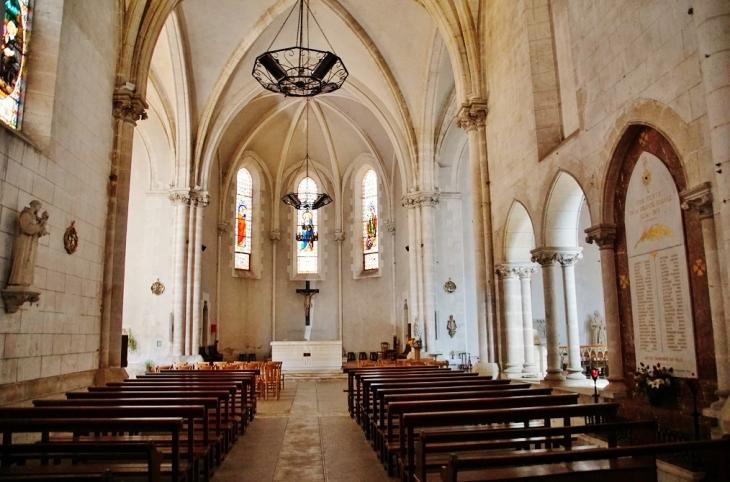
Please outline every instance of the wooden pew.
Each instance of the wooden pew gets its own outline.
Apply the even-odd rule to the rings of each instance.
[[[392,365],[392,366],[358,368],[344,367],[343,372],[348,374],[348,386],[347,390],[348,394],[348,408],[351,418],[354,418],[354,385],[355,375],[359,373],[375,373],[382,372],[386,373],[390,372],[395,373],[396,371],[399,373],[404,370],[427,370],[440,369],[436,366],[412,367]]]
[[[474,482],[487,482],[524,479],[546,481],[568,480],[599,482],[612,482],[617,480],[657,482],[656,456],[663,454],[689,452],[695,452],[701,457],[705,468],[705,480],[718,481],[730,481],[730,437],[725,439],[630,446],[626,447],[600,448],[590,448],[557,452],[542,452],[528,451],[524,453],[512,455],[461,459],[456,455],[451,456],[449,464],[441,470],[441,481],[446,482],[453,482],[464,479],[458,476],[468,471],[473,472],[467,480]]]
[[[2,432],[4,445],[11,445],[14,433],[41,433],[41,442],[48,443],[50,432],[71,433],[107,432],[126,433],[132,432],[152,434],[161,433],[169,433],[172,448],[171,463],[169,467],[170,481],[175,482],[189,481],[192,467],[190,464],[181,465],[180,441],[180,435],[183,425],[183,419],[179,417],[161,417],[159,418],[54,418],[16,418],[0,420],[0,432]],[[146,473],[146,467],[142,473]]]
[[[512,390],[493,390],[494,387],[486,387],[482,389],[460,392],[414,393],[406,394],[385,395],[381,404],[377,420],[373,424],[373,428],[375,435],[374,440],[376,441],[375,450],[381,452],[381,460],[384,460],[386,454],[384,449],[386,445],[386,437],[388,429],[387,425],[388,421],[386,408],[388,404],[400,402],[431,401],[442,400],[496,398],[515,397],[536,396],[540,395],[545,396],[552,394],[552,388],[532,388]],[[390,422],[395,424],[395,419],[391,419]],[[395,428],[390,428],[392,434]]]
[[[152,442],[141,443],[53,443],[7,444],[0,445],[0,459],[2,463],[0,470],[0,481],[6,482],[10,480],[37,480],[48,481],[71,480],[113,480],[114,473],[129,472],[133,467],[119,467],[125,464],[135,464],[139,465],[138,473],[147,473],[146,482],[162,482],[161,467],[163,457]],[[110,470],[109,466],[116,466],[115,471]],[[53,461],[52,466],[48,461]]]
[[[558,447],[571,450],[576,435],[601,434],[607,437],[608,447],[618,447],[618,435],[628,436],[629,445],[651,444],[656,442],[656,421],[631,422],[607,423],[561,427],[537,427],[500,429],[496,428],[448,431],[422,430],[415,448],[416,452],[415,463],[415,482],[426,482],[428,473],[438,471],[449,462],[449,454],[457,454],[460,458],[464,456],[490,456],[488,451],[503,450],[522,450]],[[508,453],[499,455],[513,455]]]
[[[598,404],[578,404],[518,407],[474,410],[403,413],[400,417],[398,464],[401,475],[413,482],[413,471],[415,456],[415,430],[439,427],[465,427],[477,425],[492,424],[523,423],[526,428],[532,422],[541,422],[546,426],[551,426],[552,419],[562,419],[564,426],[571,426],[571,417],[591,417],[605,422],[616,415],[619,407],[619,403],[602,403]],[[552,395],[549,397],[565,397],[562,395]],[[512,399],[504,399],[503,402]]]

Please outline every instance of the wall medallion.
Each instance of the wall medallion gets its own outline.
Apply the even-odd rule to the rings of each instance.
[[[77,231],[75,228],[75,221],[72,221],[70,226],[66,229],[63,238],[65,250],[69,255],[75,253],[78,247],[78,240],[79,242]]]
[[[449,277],[449,280],[444,284],[443,289],[448,293],[453,293],[456,289],[457,287],[455,283]]]
[[[160,295],[164,293],[165,289],[165,287],[163,283],[157,278],[157,281],[152,284],[151,289],[152,293],[159,296]]]

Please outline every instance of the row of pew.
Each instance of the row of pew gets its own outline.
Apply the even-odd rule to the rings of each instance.
[[[538,481],[604,481],[641,479],[646,482],[657,481],[656,455],[693,451],[703,466],[707,480],[717,481],[730,480],[730,439],[664,444],[656,444],[656,425],[654,421],[618,421],[619,403],[580,403],[579,396],[573,393],[553,393],[553,389],[509,380],[494,380],[490,377],[435,367],[389,367],[344,368],[348,376],[348,408],[351,417],[357,421],[390,476],[397,475],[403,482],[429,482],[533,480]],[[585,440],[604,440],[607,447],[588,444]]]
[[[0,454],[0,482],[22,482],[72,480],[174,482],[208,482],[239,436],[244,434],[256,411],[256,370],[222,370],[210,371],[170,370],[100,386],[66,393],[65,398],[33,400],[33,407],[0,407],[0,428],[3,438]]]

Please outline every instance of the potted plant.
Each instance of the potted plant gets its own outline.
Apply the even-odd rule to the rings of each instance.
[[[680,387],[677,378],[673,376],[673,368],[662,367],[660,363],[650,367],[641,362],[634,374],[634,379],[636,383],[635,392],[646,397],[651,405],[657,407],[662,406],[667,407],[676,406],[679,400],[680,392]]]
[[[145,368],[146,372],[151,372],[153,371],[155,366],[153,361],[150,359],[149,359],[145,361]]]

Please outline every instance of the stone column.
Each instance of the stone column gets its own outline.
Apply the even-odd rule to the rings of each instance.
[[[276,342],[276,276],[272,276],[271,312],[271,340]],[[278,242],[281,238],[281,232],[278,228],[269,232],[269,236],[272,243],[272,273],[276,274],[276,263]]]
[[[193,293],[192,304],[192,326],[191,355],[197,355],[201,344],[201,320],[202,314],[201,310],[202,294],[202,257],[203,209],[209,205],[210,199],[207,193],[201,192],[196,197],[194,201],[195,207],[195,242],[193,243],[194,259]]]
[[[420,207],[422,223],[421,241],[423,252],[423,325],[425,330],[427,354],[438,350],[436,338],[435,313],[435,254],[434,241],[435,207],[439,201],[439,191],[420,191],[418,201]]]
[[[334,238],[337,243],[338,249],[338,325],[339,329],[338,339],[343,342],[343,281],[342,274],[343,270],[342,255],[342,245],[345,238],[345,233],[339,228],[334,231]]]
[[[569,372],[568,379],[575,379],[584,380],[586,376],[582,373],[580,347],[580,343],[577,308],[577,303],[575,285],[575,264],[583,255],[579,252],[562,252],[557,255],[557,259],[562,268],[564,303],[565,312],[567,327],[569,359],[570,363],[566,370]]]
[[[484,203],[482,197],[482,159],[480,155],[480,143],[479,136],[483,134],[486,122],[487,108],[486,103],[476,103],[462,105],[457,115],[457,124],[467,132],[469,145],[469,152],[472,206],[472,214],[474,235],[477,305],[476,309],[479,347],[479,362],[476,367],[477,371],[491,374],[493,370],[490,357],[488,334],[488,323],[492,320],[487,316],[488,311],[487,304],[492,302],[492,297],[487,292],[493,287],[488,284],[488,275],[491,279],[491,269],[487,271],[487,266],[492,264],[490,249],[489,254],[490,258],[488,262],[486,252]]]
[[[215,320],[217,328],[220,324],[220,297],[221,275],[221,265],[224,264],[226,259],[228,259],[222,251],[222,242],[227,231],[230,226],[230,222],[226,221],[219,221],[217,224],[217,250],[216,254],[217,258],[216,269],[216,298],[215,311],[216,315]],[[206,346],[211,344],[211,340],[209,338],[209,332],[204,334],[204,343]]]
[[[524,356],[521,302],[521,292],[518,269],[508,265],[502,265],[497,267],[495,271],[500,280],[501,308],[501,319],[505,334],[506,348],[503,353],[504,364],[501,371],[509,378],[519,378],[522,374],[524,362]]]
[[[409,242],[408,249],[409,271],[409,300],[408,304],[409,308],[409,321],[412,325],[418,319],[420,314],[417,308],[420,306],[418,289],[417,274],[418,269],[417,256],[418,251],[416,248],[417,239],[416,232],[416,205],[410,196],[407,195],[402,198],[402,205],[407,209],[408,229],[408,238]]]
[[[185,280],[184,323],[183,350],[183,355],[187,356],[191,354],[192,346],[192,333],[193,311],[195,252],[194,246],[196,245],[195,230],[195,225],[197,208],[195,204],[197,193],[191,190],[188,212],[187,227],[188,225],[187,240],[185,245],[186,255],[186,269]]]
[[[535,360],[535,353],[532,314],[531,291],[531,275],[536,272],[536,268],[529,266],[517,267],[517,273],[520,279],[521,290],[522,326],[524,342],[524,363],[522,373],[530,375],[538,375],[538,369]]]
[[[601,264],[606,330],[606,340],[608,348],[608,365],[609,369],[608,384],[602,391],[603,395],[610,398],[620,398],[626,395],[627,390],[626,381],[623,376],[623,362],[619,313],[615,253],[614,250],[616,238],[616,226],[611,224],[598,224],[585,230],[587,243],[593,243],[598,244]]]
[[[122,329],[127,226],[133,138],[136,122],[147,118],[145,110],[148,106],[145,101],[136,94],[119,86],[113,95],[113,143],[111,155],[111,166],[107,212],[103,281],[99,366],[96,383],[101,383],[116,376],[106,372],[106,369],[121,367],[121,339]],[[118,375],[124,376],[121,369]]]
[[[557,327],[558,311],[555,287],[557,283],[556,278],[557,273],[554,268],[554,262],[556,258],[556,254],[552,251],[546,251],[542,247],[531,251],[532,256],[531,260],[540,264],[542,269],[546,323],[547,361],[547,374],[544,380],[550,382],[561,382],[565,381],[560,362],[559,343],[559,337]]]
[[[172,355],[178,357],[184,355],[185,312],[186,284],[187,233],[188,229],[187,223],[190,199],[190,194],[188,189],[171,191],[169,197],[175,206],[176,214],[175,230],[173,246],[173,340]]]
[[[704,183],[679,194],[682,201],[681,206],[683,210],[697,209],[702,227],[703,241],[706,260],[706,270],[712,319],[718,386],[717,393],[719,400],[712,404],[712,410],[718,410],[724,405],[730,394],[730,365],[727,327],[725,323],[725,315],[718,250],[713,209],[712,197],[709,183]]]

